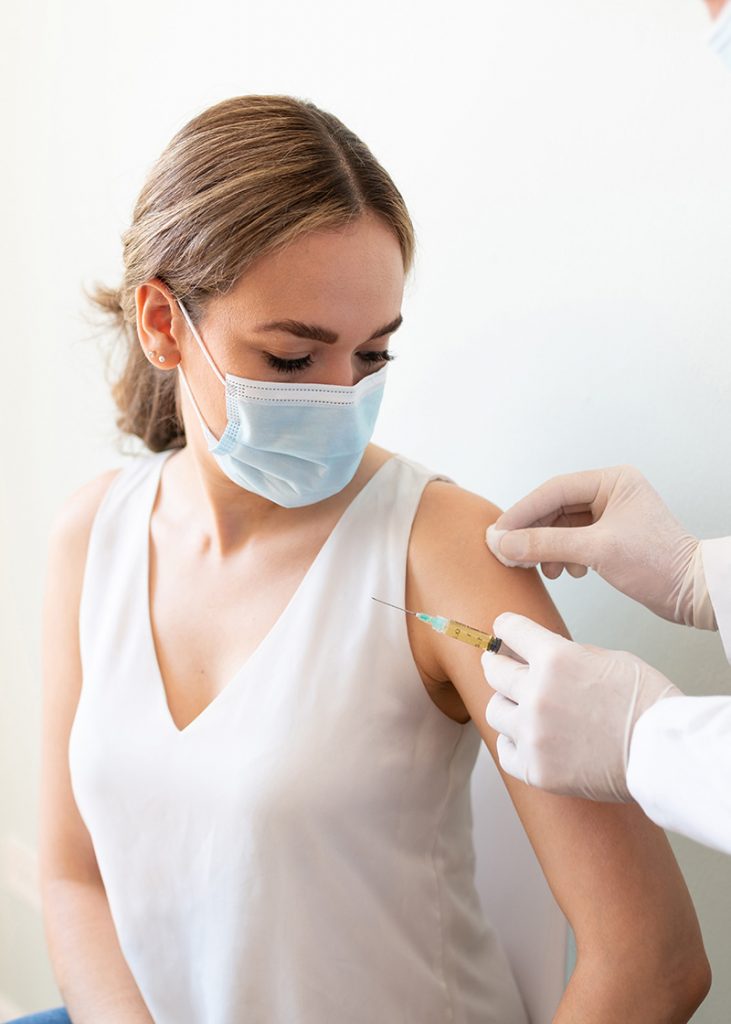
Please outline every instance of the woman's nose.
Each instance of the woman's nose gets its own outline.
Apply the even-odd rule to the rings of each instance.
[[[357,357],[343,357],[324,361],[317,376],[317,383],[336,386],[352,386],[357,383],[366,375],[366,368],[358,365]]]

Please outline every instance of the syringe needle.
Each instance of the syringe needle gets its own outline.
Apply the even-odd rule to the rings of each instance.
[[[373,600],[400,611],[416,616],[418,620],[430,625],[433,630],[444,635],[448,636],[475,647],[495,653],[501,650],[503,643],[501,639],[483,631],[447,617],[411,611],[372,596]],[[507,648],[504,653],[508,653]]]
[[[388,606],[412,615],[416,615],[416,612],[397,606],[378,598],[372,596],[372,600],[373,600]]]

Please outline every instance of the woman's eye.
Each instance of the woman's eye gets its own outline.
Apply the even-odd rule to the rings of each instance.
[[[392,361],[395,357],[394,353],[387,350],[382,351],[362,352],[357,354],[362,360],[368,363],[375,363]]]
[[[312,359],[311,355],[291,360],[281,358],[268,353],[264,353],[269,365],[280,372],[289,373],[294,373],[308,368],[312,363]]]
[[[309,368],[314,363],[311,355],[294,359],[285,359],[269,353],[263,353],[270,366],[280,372],[293,374]],[[381,351],[358,352],[358,357],[364,362],[370,365],[392,361],[396,356],[387,350]]]

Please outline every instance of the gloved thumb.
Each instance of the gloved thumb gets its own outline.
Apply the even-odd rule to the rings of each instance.
[[[592,527],[540,527],[509,531],[500,531],[489,528],[486,537],[489,548],[503,564],[511,566],[531,567],[541,563],[572,563],[587,566],[592,565]]]
[[[497,751],[501,767],[503,771],[517,778],[522,781],[525,781],[525,775],[518,750],[513,740],[500,733],[497,738]]]

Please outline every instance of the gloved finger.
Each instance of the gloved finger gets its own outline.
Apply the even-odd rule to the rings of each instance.
[[[495,524],[491,524],[486,531],[485,537],[487,545],[491,552],[507,567],[533,568],[532,564],[519,562],[509,559],[502,554],[501,549],[501,541],[506,532],[496,530]]]
[[[551,526],[565,528],[573,528],[593,525],[594,521],[593,514],[580,506],[570,507],[562,509],[558,515],[553,517],[550,521],[546,521],[540,520],[530,525],[531,527],[544,526]],[[579,511],[574,511],[574,509],[579,509]]]
[[[487,705],[485,713],[486,722],[497,732],[507,736],[512,740],[516,740],[516,731],[518,723],[518,705],[504,696],[500,693],[495,693]]]
[[[546,527],[563,528],[577,528],[592,525],[594,521],[592,513],[582,506],[569,506],[529,524],[531,529]],[[494,523],[487,527],[485,538],[488,547],[494,555],[508,567],[515,567],[529,568],[533,565],[511,560],[502,552],[501,547],[502,538],[511,531],[501,530]]]
[[[604,476],[605,470],[591,470],[556,476],[534,490],[502,514],[494,525],[498,531],[524,529],[548,517],[555,517],[560,510],[575,506],[591,509],[597,498]]]
[[[522,695],[522,681],[528,672],[528,666],[507,656],[485,652],[482,657],[482,665],[487,683],[497,692],[517,703]]]
[[[582,644],[581,646],[587,650],[593,653],[598,654],[606,654],[607,650],[601,647],[595,645],[589,644]]]
[[[493,622],[493,633],[504,641],[512,651],[529,663],[557,644],[564,645],[570,641],[527,617],[516,613],[506,612],[498,616]],[[492,664],[483,657],[483,667]],[[489,655],[489,657],[497,660],[501,655]]]
[[[516,744],[507,736],[500,734],[497,739],[497,751],[500,764],[502,769],[508,774],[522,781],[526,781],[524,768],[522,764]]]
[[[571,562],[566,565],[567,572],[574,578],[581,578],[588,574],[588,566]]]
[[[541,562],[541,570],[544,576],[549,579],[557,579],[562,573],[564,566],[563,562]]]
[[[536,527],[505,532],[493,528],[490,534],[491,550],[505,565],[533,566],[543,562],[571,562],[589,566],[595,563],[600,553],[599,549],[604,535],[592,525],[574,528],[552,527]]]

